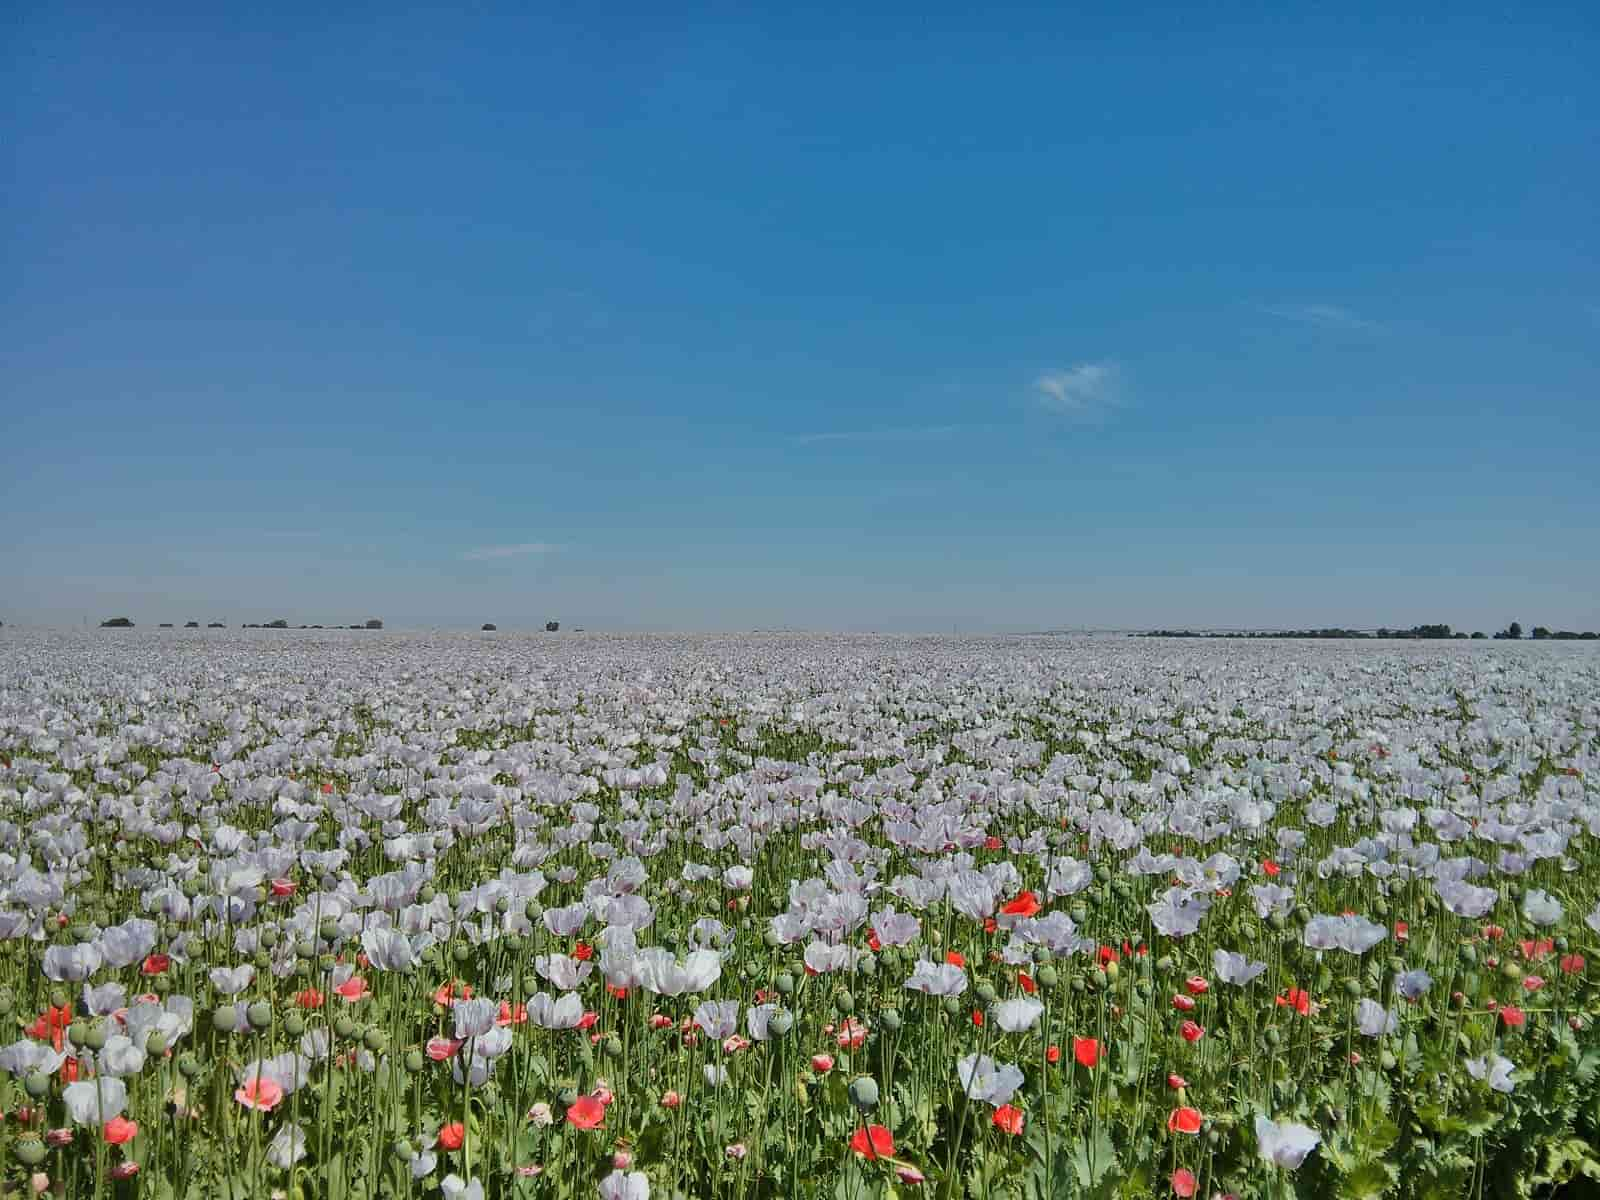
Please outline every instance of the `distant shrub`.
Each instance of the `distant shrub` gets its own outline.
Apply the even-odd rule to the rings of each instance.
[[[130,628],[134,627],[134,623],[129,618],[123,617],[116,617],[105,620],[101,624],[100,628]]]

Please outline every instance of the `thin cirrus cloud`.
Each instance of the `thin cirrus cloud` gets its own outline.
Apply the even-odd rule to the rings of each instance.
[[[914,440],[952,435],[964,428],[959,425],[926,426],[815,433],[797,437],[793,440],[799,445],[846,442]]]
[[[559,549],[559,545],[548,543],[522,543],[516,544],[473,548],[463,553],[461,557],[468,561],[483,561],[549,553]]]
[[[1263,306],[1263,311],[1270,315],[1293,322],[1326,330],[1353,331],[1377,331],[1383,327],[1378,323],[1337,305],[1315,303],[1308,304],[1274,305]]]
[[[1123,371],[1115,362],[1080,363],[1064,369],[1045,372],[1035,379],[1033,387],[1044,406],[1057,413],[1082,417],[1098,415],[1119,402]]]

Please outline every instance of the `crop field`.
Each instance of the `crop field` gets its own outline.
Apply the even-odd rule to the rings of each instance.
[[[1600,659],[1591,644],[1216,642],[1053,638],[643,637],[115,630],[53,634],[0,630],[0,1168],[4,1194],[180,1200],[565,1197],[656,1200],[1065,1200],[1076,1197],[1574,1197],[1600,1195]]]

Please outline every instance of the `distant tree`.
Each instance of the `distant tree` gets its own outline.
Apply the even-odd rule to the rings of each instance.
[[[267,623],[264,627],[274,629],[287,629],[289,626],[286,619],[280,618]]]
[[[1514,621],[1509,626],[1507,632],[1509,639],[1518,640],[1522,638],[1522,628],[1519,622]]]
[[[367,619],[364,627],[369,630],[381,630],[383,627],[383,621],[377,618]]]
[[[185,623],[184,628],[188,629],[193,628],[199,628],[200,626],[198,621],[191,620]]]
[[[493,623],[484,623],[481,627],[481,631],[491,632],[497,630],[497,626]]]
[[[219,621],[215,621],[208,624],[207,628],[225,628],[225,624]]]
[[[115,617],[106,620],[101,623],[101,628],[130,628],[134,627],[134,623],[128,617]]]
[[[545,628],[545,632],[557,632],[559,629],[559,621],[546,621]]]
[[[1537,626],[1532,631],[1531,637],[1536,640],[1545,640],[1551,638],[1551,632],[1547,627]]]
[[[158,627],[160,628],[169,629],[174,627],[173,623],[167,622],[159,623]]]
[[[1481,631],[1475,631],[1471,636],[1473,640],[1487,640],[1487,635]]]
[[[364,626],[359,624],[353,624],[349,626],[349,629],[354,630],[360,630],[364,629]]]

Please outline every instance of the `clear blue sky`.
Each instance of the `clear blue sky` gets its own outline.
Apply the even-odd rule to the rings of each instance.
[[[387,620],[392,625],[533,625],[549,616],[593,628],[990,630],[1183,624],[1410,624],[1600,628],[1600,153],[1600,18],[1592,5],[1109,6],[1105,8],[906,6],[478,6],[471,15],[391,6],[19,6],[0,45],[0,97],[8,114],[0,181],[0,620]]]

